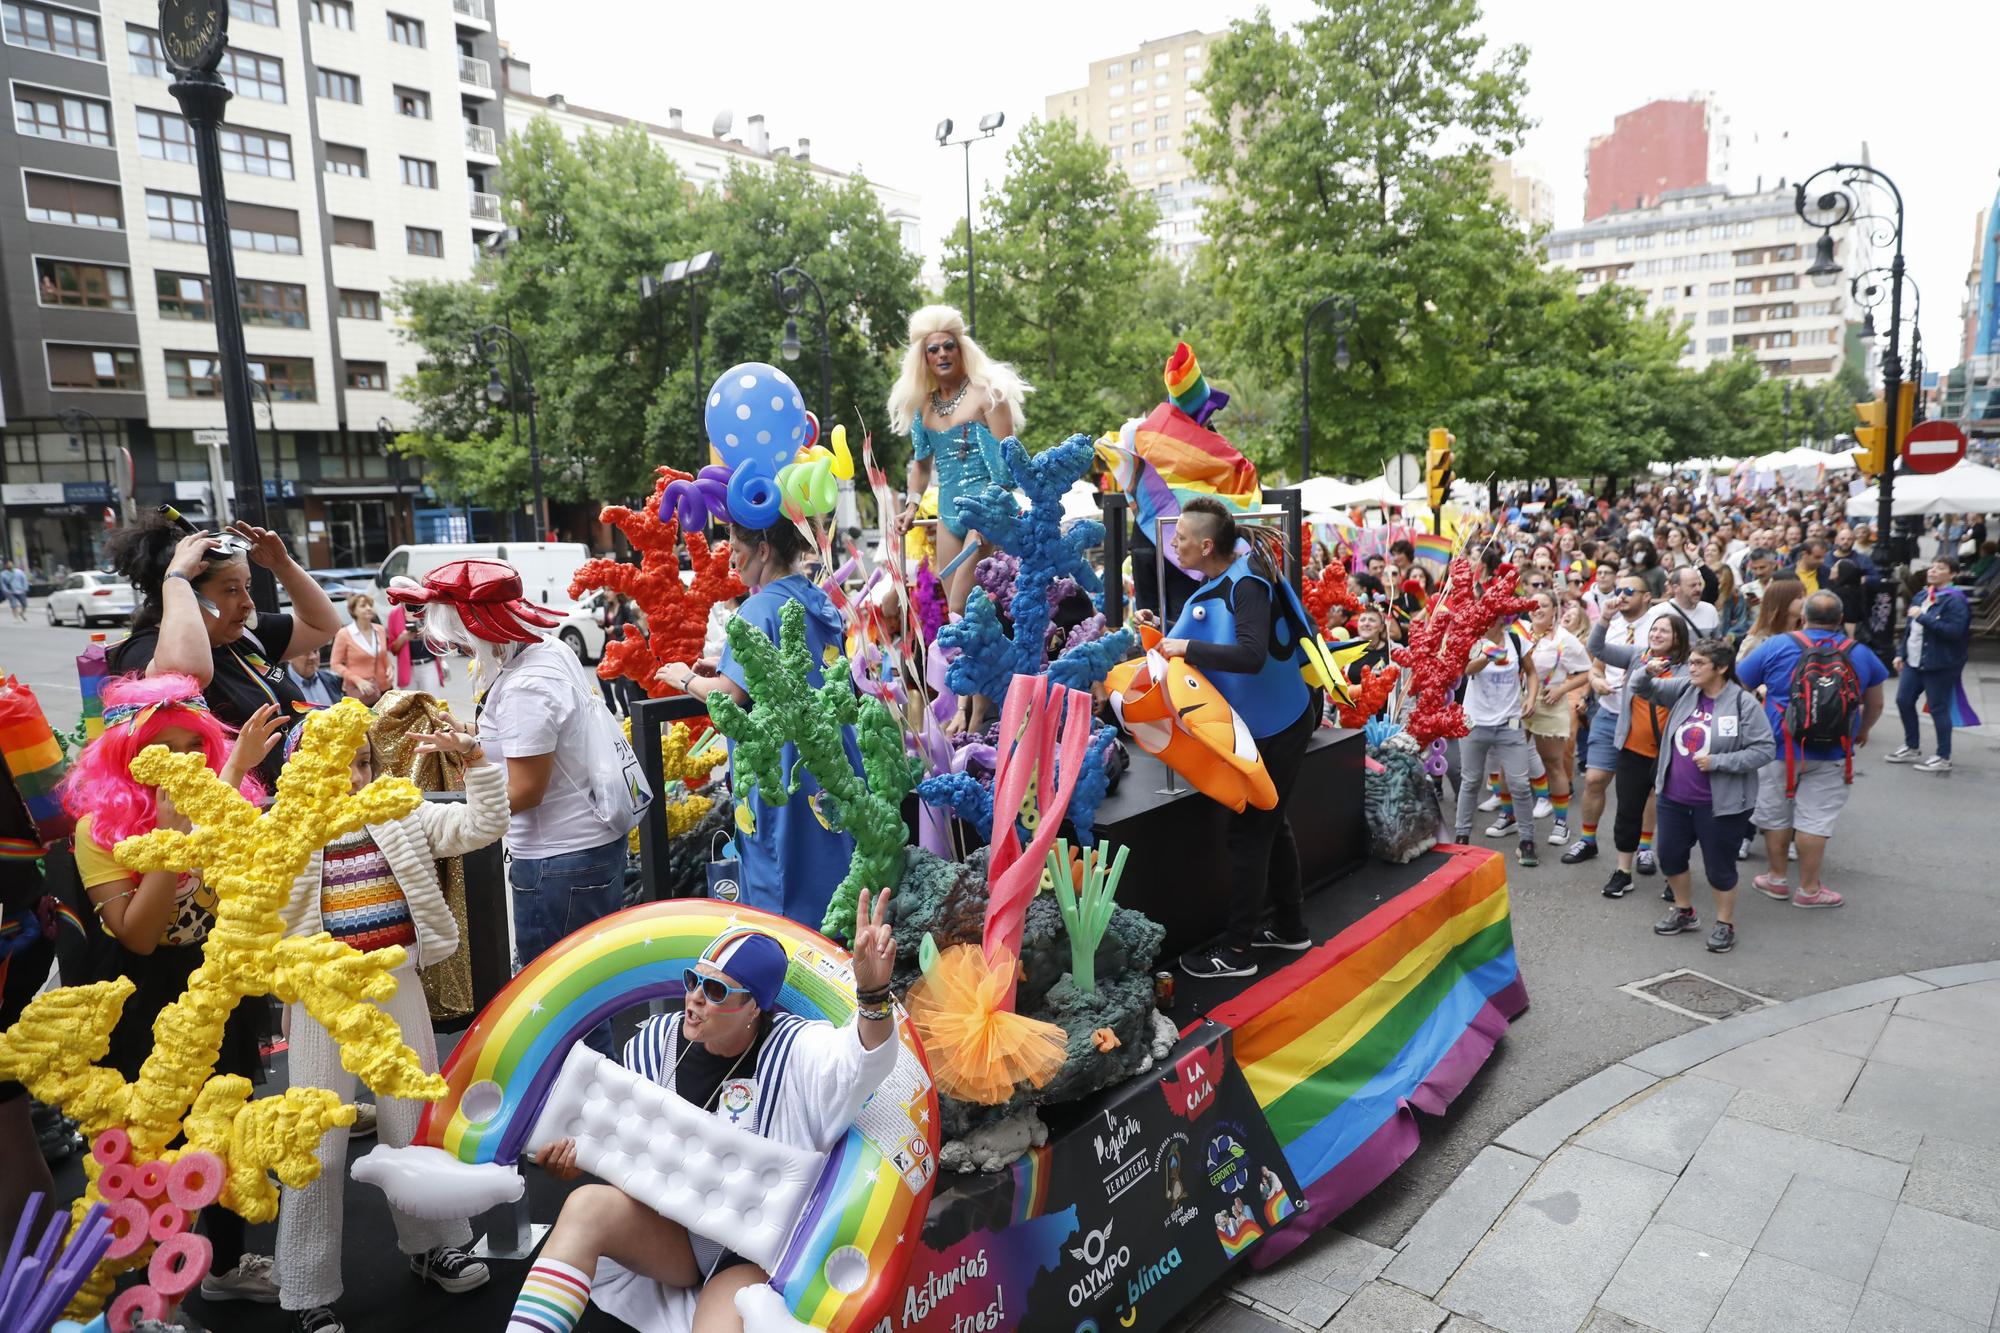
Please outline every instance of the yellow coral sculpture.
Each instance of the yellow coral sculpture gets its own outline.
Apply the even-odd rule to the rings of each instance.
[[[695,737],[693,729],[687,722],[675,722],[661,735],[662,777],[665,782],[679,782],[687,789],[681,796],[665,803],[668,837],[678,838],[693,830],[706,818],[714,803],[710,796],[691,790],[695,784],[706,782],[715,768],[727,761],[727,751],[718,745],[699,755],[689,756]],[[640,836],[636,827],[629,836],[629,847],[636,855]],[[624,724],[628,743],[631,739],[632,722],[628,717]]]
[[[150,747],[131,764],[135,779],[164,788],[196,827],[191,833],[162,829],[120,842],[113,855],[130,870],[199,870],[217,895],[216,918],[185,992],[153,1023],[154,1045],[135,1082],[99,1065],[133,983],[123,978],[48,992],[31,1002],[15,1025],[0,1036],[0,1079],[17,1079],[42,1101],[62,1107],[90,1135],[120,1125],[130,1134],[135,1159],[177,1158],[180,1151],[213,1151],[228,1167],[221,1203],[254,1223],[272,1220],[279,1204],[276,1179],[300,1188],[319,1174],[314,1149],[329,1126],[352,1124],[354,1111],[324,1089],[299,1088],[252,1101],[247,1079],[213,1074],[227,1018],[242,999],[266,994],[301,1004],[339,1042],[342,1064],[379,1095],[435,1101],[447,1087],[402,1041],[396,1023],[377,1004],[393,995],[401,947],[361,953],[324,935],[285,939],[279,911],[315,849],[364,825],[399,819],[417,807],[422,795],[404,778],[382,778],[352,793],[349,767],[371,721],[368,709],[352,699],[310,717],[302,742],[278,781],[276,800],[264,815],[204,766],[203,758]],[[101,1266],[71,1310],[88,1317],[108,1295],[112,1272],[143,1261],[145,1251],[122,1264]],[[76,1217],[99,1197],[96,1171],[86,1168],[91,1184],[73,1212]],[[168,1153],[166,1145],[185,1135],[185,1146]]]

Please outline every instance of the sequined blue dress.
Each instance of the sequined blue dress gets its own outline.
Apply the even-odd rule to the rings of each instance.
[[[963,540],[969,527],[958,515],[957,502],[962,496],[976,492],[989,484],[1011,485],[1001,451],[1000,442],[982,420],[977,419],[942,431],[927,427],[920,412],[912,424],[911,435],[915,459],[934,458],[934,473],[939,491],[938,516],[950,531]]]

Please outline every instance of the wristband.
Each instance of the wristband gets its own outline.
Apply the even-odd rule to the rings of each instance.
[[[179,579],[187,583],[192,587],[192,581],[191,576],[181,571],[175,570],[170,570],[164,575],[165,579]]]
[[[891,1013],[886,1007],[878,1008],[863,1007],[857,1010],[857,1014],[861,1019],[873,1021],[885,1021],[889,1019]]]
[[[892,988],[886,984],[878,988],[857,992],[857,1002],[864,1004],[880,1004],[886,1002],[892,994]]]

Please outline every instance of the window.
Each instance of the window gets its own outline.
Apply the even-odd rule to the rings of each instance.
[[[357,76],[319,67],[315,72],[318,95],[324,99],[354,104],[361,102],[359,80]]]
[[[325,148],[324,173],[364,178],[368,175],[366,150],[362,148],[341,144],[325,143]]]
[[[1183,55],[1183,60],[1191,62],[1200,60],[1202,48],[1198,45],[1195,45],[1184,48]]]
[[[1764,318],[1769,319],[1788,319],[1796,317],[1796,308],[1790,304],[1780,303],[1767,307]]]
[[[42,305],[128,311],[132,309],[129,285],[129,270],[122,267],[55,259],[36,259],[39,298]]]
[[[1615,241],[1614,248],[1616,252],[1621,253],[1627,252],[1630,247],[1630,238],[1625,236],[1618,236]]]
[[[1798,285],[1798,274],[1784,274],[1775,276],[1771,281],[1771,290],[1795,290]]]
[[[1712,282],[1708,284],[1707,293],[1709,297],[1717,297],[1729,294],[1730,290],[1730,283],[1726,282]]]
[[[248,358],[248,368],[253,379],[263,382],[274,401],[303,402],[317,401],[313,361],[303,358]]]
[[[389,37],[392,42],[420,48],[425,47],[424,24],[419,20],[391,12],[387,16]]]
[[[1159,74],[1154,77],[1152,86],[1156,89],[1165,88],[1168,84],[1168,76],[1164,74]]]
[[[1788,213],[1780,216],[1777,225],[1777,230],[1782,231],[1794,230],[1798,223],[1798,219],[1794,213]]]
[[[225,169],[254,175],[291,180],[294,174],[289,137],[280,134],[222,126],[218,132],[222,163]]]
[[[1734,310],[1733,323],[1744,323],[1753,322],[1759,317],[1756,309],[1748,307],[1739,307]]]
[[[1755,288],[1754,280],[1749,279],[1737,279],[1733,287],[1733,293],[1737,295],[1753,294]]]
[[[157,31],[128,25],[126,32],[130,72],[144,77],[163,78],[168,75]]]
[[[375,249],[373,221],[348,217],[333,216],[333,245],[369,249]]]
[[[406,227],[406,247],[409,254],[442,259],[443,252],[442,233],[435,229],[412,227]]]
[[[252,99],[280,103],[286,102],[282,65],[280,60],[230,48],[223,53],[216,72],[236,95]]]
[[[1170,149],[1170,140],[1164,136],[1155,140],[1154,151],[1157,153],[1167,153]]]
[[[1722,325],[1730,322],[1730,312],[1722,308],[1708,311],[1707,320],[1708,325]]]
[[[1119,161],[1123,159],[1124,155],[1124,149],[1123,145],[1116,145],[1111,148],[1111,156],[1114,161]]]
[[[229,7],[232,18],[275,28],[279,23],[278,14],[275,0],[229,0]]]
[[[50,344],[46,347],[50,389],[140,391],[143,387],[137,350],[128,348],[112,348],[70,344]]]
[[[309,327],[306,291],[302,285],[251,279],[238,279],[240,314],[244,323],[303,329]]]
[[[371,320],[379,320],[381,316],[379,294],[372,291],[353,289],[340,289],[339,294],[339,315],[344,318]]]
[[[1169,128],[1171,120],[1170,116],[1162,115],[1154,118],[1153,127],[1156,131],[1162,131]]]
[[[353,5],[350,0],[312,0],[311,7],[312,21],[323,25],[352,31],[355,26]]]
[[[140,108],[136,112],[140,156],[160,160],[187,163],[194,163],[194,150],[191,131],[184,118],[178,114]]]
[[[259,205],[232,203],[229,210],[231,244],[234,248],[280,254],[301,254],[297,211]]]
[[[88,15],[44,7],[19,0],[6,0],[0,7],[0,24],[6,43],[72,58],[94,61],[103,61],[101,30],[97,19]]]
[[[1124,135],[1124,127],[1121,125],[1114,125],[1110,127],[1109,135],[1110,140],[1115,141],[1121,140]]]
[[[176,319],[207,322],[214,317],[210,304],[211,292],[207,278],[203,275],[155,271],[156,300],[159,316],[164,319]]]
[[[1131,169],[1133,174],[1138,175],[1148,175],[1151,169],[1148,161],[1142,159],[1135,161]]]
[[[1729,345],[1729,340],[1726,336],[1706,339],[1706,352],[1711,355],[1721,354],[1727,352]]]
[[[1794,335],[1788,331],[1781,331],[1766,335],[1764,346],[1771,348],[1790,347],[1794,345]]]
[[[218,397],[220,391],[218,358],[210,353],[168,352],[163,359],[168,397],[184,399]]]
[[[16,85],[15,90],[16,129],[19,134],[63,140],[89,146],[108,147],[112,145],[108,104],[70,94]]]
[[[398,114],[426,120],[431,119],[431,104],[429,94],[425,92],[395,85],[394,94]]]
[[[1169,54],[1165,52],[1161,52],[1154,55],[1153,60],[1153,64],[1155,68],[1166,68],[1169,62]]]
[[[123,228],[122,200],[118,186],[114,183],[24,172],[28,220],[114,230]]]
[[[1191,126],[1197,123],[1200,114],[1198,109],[1190,109],[1184,113],[1184,124]]]
[[[1107,77],[1115,77],[1123,75],[1125,71],[1125,64],[1122,62],[1114,62],[1109,67],[1107,71]]]
[[[1594,255],[1595,245],[1594,241],[1586,240],[1578,243],[1578,252],[1580,256],[1587,257]]]
[[[349,361],[345,363],[346,387],[351,390],[387,390],[387,366],[382,362]]]
[[[1183,100],[1186,103],[1197,103],[1201,101],[1201,94],[1196,90],[1192,88],[1184,89]],[[1193,74],[1194,70],[1189,72]]]
[[[1122,118],[1125,114],[1125,107],[1122,105],[1114,106],[1109,109],[1109,116],[1114,119]]]
[[[1753,232],[1753,224],[1747,221],[1735,224],[1734,235],[1739,237],[1750,236]]]
[[[1170,104],[1171,98],[1165,94],[1157,95],[1153,100],[1153,106],[1155,110],[1166,109]]]
[[[1109,85],[1107,92],[1107,96],[1113,98],[1122,97],[1126,91],[1126,85],[1122,82]]]
[[[400,158],[402,182],[406,185],[419,188],[436,189],[438,184],[437,169],[435,162],[407,157]]]
[[[145,196],[150,235],[155,239],[201,244],[204,239],[200,200],[194,197],[149,190]]]

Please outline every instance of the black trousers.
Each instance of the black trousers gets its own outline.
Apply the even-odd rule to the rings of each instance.
[[[1299,857],[1286,810],[1309,742],[1320,718],[1321,698],[1315,690],[1306,711],[1290,727],[1256,741],[1277,792],[1277,805],[1268,811],[1251,806],[1231,817],[1227,835],[1233,882],[1229,906],[1227,936],[1230,946],[1244,950],[1267,925],[1288,939],[1306,936]]]
[[[1646,803],[1653,791],[1657,760],[1627,749],[1621,749],[1618,755],[1614,778],[1617,806],[1614,823],[1614,846],[1620,852],[1635,852],[1639,847]]]

